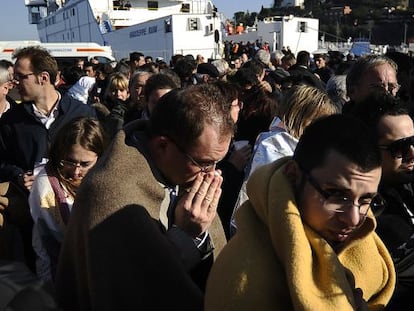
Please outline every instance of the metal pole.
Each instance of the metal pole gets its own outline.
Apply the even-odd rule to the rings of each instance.
[[[408,26],[407,23],[404,23],[404,46],[406,45],[407,41],[407,30]]]
[[[275,51],[277,50],[277,36],[276,31],[273,31],[273,42],[272,46],[274,52]]]

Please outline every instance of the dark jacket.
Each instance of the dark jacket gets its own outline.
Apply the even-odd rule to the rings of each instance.
[[[230,223],[233,212],[234,207],[236,204],[239,192],[241,188],[244,178],[244,171],[239,171],[229,160],[229,158],[234,149],[234,146],[232,146],[224,159],[217,164],[217,169],[221,169],[223,178],[222,189],[222,194],[217,208],[217,212],[223,225],[223,228],[226,235],[227,240],[229,240],[231,236],[230,233]]]
[[[411,184],[405,184],[398,187],[380,187],[380,192],[386,201],[386,206],[384,210],[376,216],[377,226],[376,231],[384,243],[391,254],[395,263],[397,282],[395,290],[391,301],[385,310],[412,310],[407,303],[411,303],[414,290],[414,275],[412,272],[410,278],[401,276],[403,272],[407,276],[406,267],[406,263],[399,264],[408,254],[412,259],[409,265],[414,271],[414,256],[405,250],[398,250],[405,242],[413,248],[414,237],[412,236],[414,233],[414,218],[410,213],[414,214],[414,195]]]
[[[296,64],[291,67],[290,67],[288,71],[296,84],[303,83],[316,87],[320,89],[325,90],[325,85],[323,81],[321,80],[314,74],[305,66],[301,66],[301,65]]]
[[[330,78],[334,75],[334,71],[330,68],[326,66],[326,67],[315,69],[314,73],[318,75],[322,81],[326,84]]]
[[[123,101],[118,99],[116,104],[115,104],[110,112],[103,121],[104,127],[108,136],[112,139],[119,130],[123,128],[126,124],[130,122],[141,118],[142,114],[142,110],[136,106],[133,106],[133,103],[129,100]]]
[[[16,105],[2,116],[0,123],[0,181],[12,181],[17,182],[18,175],[28,170],[33,170],[35,162],[41,162],[42,158],[48,158],[48,150],[50,145],[58,130],[69,121],[76,117],[85,116],[95,117],[96,114],[94,109],[68,96],[63,96],[58,107],[58,116],[49,129],[42,124],[34,114],[34,111],[32,106],[33,102],[26,102]]]

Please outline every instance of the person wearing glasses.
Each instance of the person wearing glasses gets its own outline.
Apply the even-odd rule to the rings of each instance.
[[[352,65],[347,73],[346,82],[347,95],[351,99],[343,106],[343,112],[347,112],[353,109],[353,108],[357,103],[361,102],[370,95],[374,93],[387,93],[396,96],[400,88],[397,78],[398,66],[391,58],[383,55],[378,55],[370,54],[359,57]]]
[[[381,175],[381,155],[373,137],[364,124],[356,118],[339,114],[319,118],[307,127],[299,140],[292,157],[286,157],[258,168],[252,174],[247,185],[249,199],[237,210],[236,219],[238,230],[216,259],[209,276],[205,295],[205,310],[262,310],[381,310],[391,298],[395,285],[395,272],[391,257],[383,243],[375,232],[376,221],[371,209],[379,209],[384,203],[377,190]]]
[[[20,95],[22,102],[14,106],[2,116],[0,124],[0,182],[11,182],[19,186],[28,196],[35,177],[33,173],[36,165],[47,161],[49,147],[59,129],[65,124],[74,118],[82,116],[95,117],[96,113],[94,109],[68,96],[62,96],[55,88],[55,83],[58,70],[58,66],[56,61],[47,50],[37,46],[28,46],[15,51],[13,55],[15,62],[13,82]],[[35,256],[32,246],[32,223],[27,223],[21,229],[24,246],[26,263],[31,270],[35,271]],[[29,210],[26,215],[30,219]]]
[[[106,138],[103,130],[97,119],[80,117],[73,120],[63,126],[59,131],[50,148],[48,163],[41,169],[34,181],[29,197],[30,211],[34,222],[33,237],[33,247],[37,255],[36,270],[38,277],[46,281],[53,281],[55,273],[60,247],[63,240],[65,230],[77,191],[84,177],[95,164],[106,148]]]
[[[235,206],[232,215],[248,198],[246,191],[247,180],[254,170],[265,164],[270,163],[283,157],[292,155],[299,139],[305,128],[315,120],[321,117],[327,116],[338,112],[337,108],[326,93],[319,89],[308,85],[298,85],[293,87],[287,92],[280,103],[279,117],[275,117],[270,127],[270,131],[260,133],[257,138],[253,151],[253,155],[244,172],[243,183],[238,194],[237,201],[231,206]],[[230,231],[232,236],[237,228],[233,217],[232,216],[230,224]]]
[[[397,286],[390,304],[386,310],[409,310],[403,308],[411,303],[414,290],[414,193],[413,189],[414,173],[414,125],[407,106],[403,101],[388,94],[381,96],[370,96],[353,110],[353,114],[365,122],[369,128],[373,129],[377,138],[377,142],[381,150],[382,160],[382,176],[379,191],[386,201],[386,205],[384,209],[377,211],[377,226],[376,231],[384,242],[394,259],[397,275]]]
[[[80,102],[67,96],[63,96],[56,90],[54,85],[58,69],[56,61],[47,50],[37,46],[29,46],[15,51],[13,56],[15,60],[14,77],[13,81],[16,85],[22,100],[21,104],[17,105],[2,117],[2,121],[0,125],[0,181],[13,181],[29,192],[35,176],[27,173],[33,171],[35,164],[41,162],[47,158],[48,148],[59,128],[66,123],[76,117],[83,116],[95,116],[95,110],[85,105],[79,105]]]
[[[63,310],[202,310],[205,282],[215,254],[219,253],[226,241],[223,229],[217,214],[217,206],[221,195],[223,178],[215,166],[227,153],[234,131],[234,122],[230,115],[228,107],[224,107],[222,94],[214,85],[200,84],[181,89],[174,89],[162,96],[153,109],[149,120],[137,120],[129,123],[115,135],[110,146],[79,188],[66,232],[57,271],[56,290],[58,300]]]

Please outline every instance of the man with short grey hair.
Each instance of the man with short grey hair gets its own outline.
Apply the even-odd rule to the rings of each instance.
[[[398,65],[391,59],[382,55],[375,55],[366,55],[359,58],[357,60],[352,66],[347,74],[346,84],[347,88],[347,93],[351,100],[356,103],[362,101],[371,94],[377,92],[389,93],[396,96],[400,86],[397,79]]]
[[[349,101],[349,97],[347,96],[346,87],[346,75],[334,75],[327,81],[326,86],[326,91],[330,97],[335,103],[341,111],[343,106],[344,105]]]
[[[276,50],[270,53],[270,61],[272,65],[276,68],[280,67],[282,61],[281,61],[284,55],[281,51],[277,50]]]

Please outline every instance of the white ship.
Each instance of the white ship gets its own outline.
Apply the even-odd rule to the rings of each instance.
[[[267,17],[262,21],[256,21],[254,26],[250,27],[246,27],[244,31],[239,34],[235,34],[226,36],[225,40],[236,42],[254,42],[257,40],[263,42],[267,41],[270,45],[270,51],[280,50],[284,47],[289,47],[295,55],[302,50],[306,50],[312,52],[318,50],[319,23],[319,19],[300,17],[295,17],[292,15],[287,16],[279,16]]]
[[[29,13],[29,23],[37,25],[40,42],[95,42],[101,45],[110,45],[116,59],[128,58],[130,52],[138,51],[154,57],[162,57],[168,62],[173,54],[191,54],[195,56],[199,54],[212,59],[220,58],[221,40],[223,27],[222,18],[211,1],[205,0],[180,1],[168,0],[148,1],[132,0],[24,0]]]

